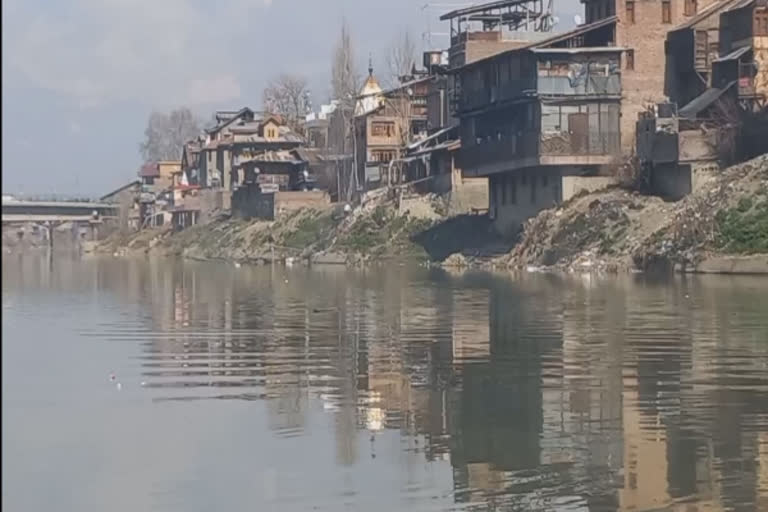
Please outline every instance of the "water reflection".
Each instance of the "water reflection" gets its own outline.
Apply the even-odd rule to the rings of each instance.
[[[686,278],[662,283],[636,277],[596,280],[549,276],[497,277],[479,273],[453,277],[436,270],[384,267],[353,271],[336,268],[235,268],[225,264],[151,261],[57,261],[52,270],[27,258],[3,263],[3,307],[13,310],[16,297],[62,291],[121,311],[122,320],[83,327],[82,334],[135,345],[142,379],[155,405],[178,403],[200,408],[215,400],[255,401],[266,405],[266,423],[275,439],[319,439],[315,414],[329,417],[335,445],[323,468],[356,468],[387,455],[405,479],[400,488],[402,508],[425,509],[603,511],[616,510],[667,510],[671,511],[768,510],[768,281],[736,278]],[[328,506],[359,505],[359,485],[350,480]],[[453,483],[432,482],[418,467],[449,468]],[[308,494],[301,503],[315,503],[317,497]]]

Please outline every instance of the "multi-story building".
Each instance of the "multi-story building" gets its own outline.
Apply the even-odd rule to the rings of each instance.
[[[665,44],[667,33],[683,23],[692,19],[702,10],[716,0],[581,0],[584,4],[587,24],[593,23],[615,17],[615,45],[626,48],[621,72],[622,100],[620,125],[622,149],[625,155],[633,153],[635,138],[635,124],[640,113],[648,106],[666,101],[665,94]]]
[[[216,126],[205,130],[205,139],[200,152],[199,161],[200,172],[199,183],[203,186],[223,187],[226,191],[231,189],[231,132],[233,127],[238,124],[253,122],[255,115],[254,111],[246,107],[236,112],[228,111],[220,111],[216,113]]]
[[[279,116],[271,115],[258,115],[248,108],[244,108],[237,113],[222,118],[218,125],[206,131],[206,144],[202,147],[199,159],[200,175],[200,183],[209,186],[220,186],[226,191],[232,191],[244,178],[241,162],[252,160],[259,155],[266,152],[295,149],[303,144],[303,139],[291,130]]]
[[[382,90],[373,74],[373,69],[369,66],[369,75],[360,92],[355,110],[354,131],[356,142],[356,167],[358,182],[365,189],[374,188],[387,183],[397,183],[402,181],[401,168],[392,164],[400,159],[406,146],[413,141],[425,137],[427,129],[427,114],[428,76],[421,76],[402,83],[386,91]]]
[[[474,61],[455,70],[460,90],[457,111],[461,143],[459,163],[465,176],[475,177],[486,176],[489,180],[490,213],[499,232],[508,233],[516,230],[525,219],[568,198],[583,188],[597,188],[609,182],[609,178],[599,176],[601,168],[615,163],[620,153],[622,82],[620,67],[622,48],[615,45],[616,17],[609,17],[562,34]]]

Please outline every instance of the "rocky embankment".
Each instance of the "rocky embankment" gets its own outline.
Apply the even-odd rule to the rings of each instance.
[[[556,208],[544,211],[526,223],[520,240],[511,253],[496,260],[495,265],[529,269],[556,268],[572,270],[649,270],[654,269],[714,272],[768,272],[768,154],[726,169],[679,202],[666,202],[659,198],[640,195],[616,188],[578,196]]]
[[[395,258],[439,262],[446,266],[478,266],[532,270],[555,269],[573,271],[621,271],[658,269],[715,272],[768,273],[768,154],[724,170],[683,200],[674,203],[617,188],[579,195],[555,208],[544,211],[527,222],[517,241],[502,240],[494,233],[488,217],[473,215],[447,216],[445,205],[434,195],[399,203],[382,194],[368,199],[365,204],[346,214],[339,208],[305,209],[286,214],[274,222],[221,219],[174,233],[167,229],[152,229],[130,234],[116,234],[99,245],[98,250],[112,254],[141,253],[176,255],[196,259],[219,259],[242,262],[278,261],[306,261],[316,263],[354,263]]]
[[[175,233],[168,228],[145,229],[137,233],[118,233],[101,243],[96,251],[119,255],[146,253],[181,256],[192,259],[219,259],[242,262],[285,261],[309,261],[315,263],[355,263],[396,258],[423,261],[440,260],[467,245],[480,245],[486,242],[491,226],[483,217],[473,216],[452,217],[446,222],[445,208],[440,199],[434,196],[408,199],[407,207],[381,195],[370,199],[363,205],[346,214],[341,208],[309,208],[287,213],[274,222],[222,218]]]

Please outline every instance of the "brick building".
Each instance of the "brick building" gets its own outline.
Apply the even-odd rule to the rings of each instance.
[[[588,24],[611,17],[616,16],[615,33],[615,45],[627,48],[623,61],[621,77],[622,89],[621,143],[624,154],[633,153],[635,140],[635,125],[639,115],[649,105],[665,102],[665,43],[668,32],[694,17],[703,9],[714,2],[714,0],[582,0],[585,7],[586,20]]]
[[[606,184],[609,178],[600,176],[600,168],[615,163],[620,152],[620,130],[622,87],[620,56],[623,50],[614,43],[615,17],[609,17],[566,33],[477,60],[454,70],[460,90],[457,109],[461,147],[458,160],[464,176],[489,178],[489,209],[497,230],[502,233],[514,232],[524,220],[547,208],[564,200],[581,188],[593,188]]]

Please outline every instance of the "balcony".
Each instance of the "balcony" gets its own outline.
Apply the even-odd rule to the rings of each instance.
[[[614,74],[607,76],[591,76],[584,80],[573,82],[568,76],[538,76],[537,94],[544,95],[573,96],[621,96],[621,82],[618,74]]]
[[[543,165],[609,165],[620,152],[620,134],[616,132],[595,132],[583,134],[565,133],[556,133],[540,134],[536,132],[526,132],[519,135],[462,147],[458,160],[459,165],[466,176],[482,176],[527,167]]]
[[[618,154],[620,149],[620,137],[618,132],[603,132],[573,133],[562,132],[541,134],[539,141],[540,155],[557,157],[568,156],[608,156]]]
[[[466,90],[462,93],[459,107],[459,111],[469,111],[485,107],[500,102],[514,99],[529,93],[535,92],[536,86],[534,79],[520,79],[507,82],[500,86],[496,86],[478,89]]]
[[[462,147],[458,160],[461,168],[467,171],[469,175],[475,174],[480,175],[512,169],[526,165],[528,159],[536,158],[538,150],[538,134],[534,132],[526,132],[513,136],[481,142],[477,144]]]

